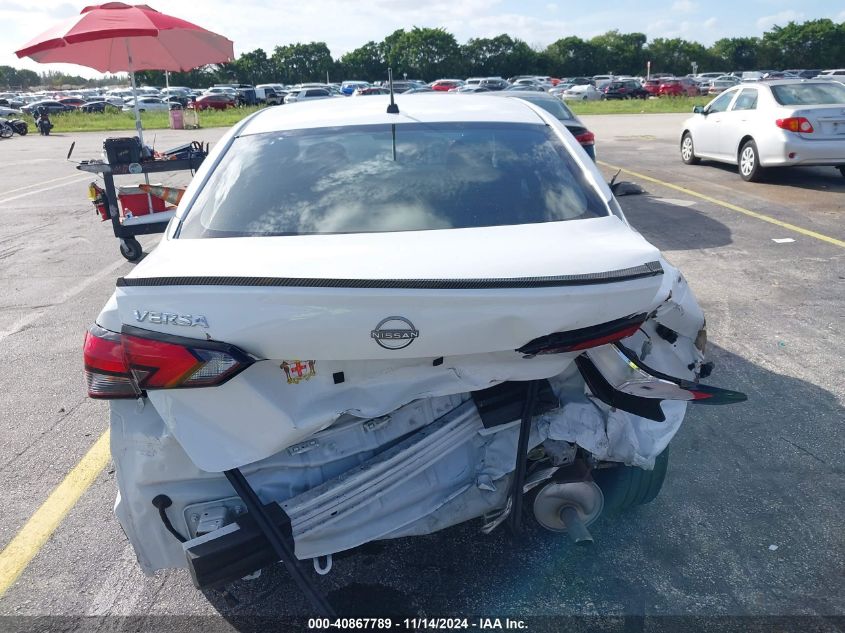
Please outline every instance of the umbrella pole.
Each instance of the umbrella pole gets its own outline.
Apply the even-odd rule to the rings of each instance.
[[[145,149],[141,119],[138,104],[138,98],[131,50],[130,41],[127,37],[125,40],[127,52],[129,73],[133,98],[133,106],[135,118],[135,124],[141,146],[141,151],[142,159]],[[151,195],[147,192],[148,212],[152,215],[152,204]],[[149,174],[145,172],[144,174],[145,184],[150,185]]]

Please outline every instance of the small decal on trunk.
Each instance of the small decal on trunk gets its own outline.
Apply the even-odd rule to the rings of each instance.
[[[291,360],[289,361],[283,361],[280,367],[285,373],[288,384],[297,384],[302,381],[307,380],[316,375],[316,361],[312,360],[303,361],[297,360]]]

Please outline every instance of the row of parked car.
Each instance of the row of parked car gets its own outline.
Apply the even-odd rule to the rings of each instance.
[[[135,99],[130,89],[123,88],[110,91],[88,90],[30,93],[0,93],[0,116],[28,114],[32,115],[44,109],[51,114],[79,111],[89,113],[118,112],[132,112],[135,108]],[[155,111],[166,111],[180,107],[200,110],[215,109],[220,110],[241,105],[251,105],[263,103],[281,103],[281,98],[271,90],[265,91],[252,86],[230,85],[217,85],[204,90],[199,90],[182,87],[158,88],[144,87],[137,89],[137,107],[140,112]]]

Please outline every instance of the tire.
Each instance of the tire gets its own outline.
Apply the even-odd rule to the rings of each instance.
[[[120,241],[120,252],[128,261],[133,262],[138,261],[144,253],[139,242],[134,238],[129,238]]]
[[[10,125],[6,124],[2,124],[0,127],[0,138],[11,138],[14,133],[13,129]]]
[[[700,159],[695,156],[693,140],[689,132],[685,132],[682,137],[680,150],[681,152],[681,157],[684,164],[691,165],[699,164]]]
[[[23,124],[19,126],[18,127],[17,131],[20,136],[25,136],[28,132],[28,125],[24,124]]]
[[[756,145],[752,139],[743,144],[739,152],[738,161],[738,169],[740,177],[744,180],[750,182],[755,182],[760,180],[762,169],[759,163],[759,157]]]
[[[603,510],[607,513],[619,513],[637,506],[646,504],[654,500],[658,495],[664,482],[668,468],[669,454],[668,447],[656,458],[654,469],[649,471],[640,468],[628,466],[621,466],[593,471],[593,479],[600,487],[604,496],[605,505]]]

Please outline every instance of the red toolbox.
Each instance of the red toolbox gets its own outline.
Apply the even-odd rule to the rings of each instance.
[[[122,215],[125,217],[130,214],[135,217],[150,214],[150,207],[154,213],[165,211],[167,208],[166,202],[162,199],[148,194],[136,186],[124,186],[118,188],[118,198],[122,211]]]

